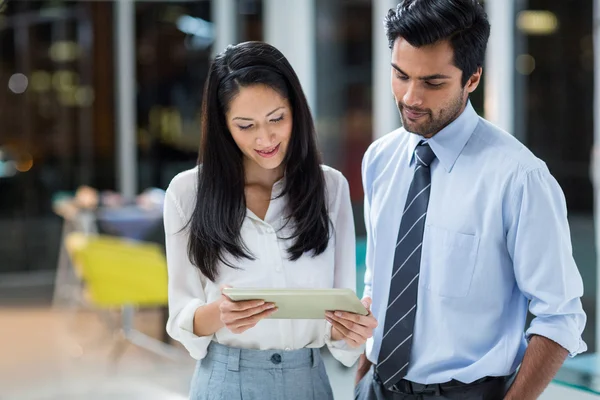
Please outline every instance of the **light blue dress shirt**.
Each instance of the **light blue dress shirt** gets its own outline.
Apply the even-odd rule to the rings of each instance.
[[[483,377],[509,375],[520,365],[527,345],[527,338],[534,334],[549,338],[568,350],[571,356],[588,349],[580,337],[587,320],[580,299],[583,293],[582,280],[572,255],[565,199],[560,187],[543,162],[512,136],[477,115],[469,102],[461,116],[427,141],[437,157],[431,165],[431,191],[423,241],[416,316],[410,363],[405,379],[424,384],[446,382],[453,379],[468,383]],[[394,251],[402,214],[415,166],[413,153],[421,138],[401,128],[372,143],[363,160],[363,177],[367,239],[365,295],[373,297],[372,312],[380,323],[372,338],[367,343],[367,358],[374,363],[378,360],[388,300]],[[528,306],[535,318],[524,333]]]

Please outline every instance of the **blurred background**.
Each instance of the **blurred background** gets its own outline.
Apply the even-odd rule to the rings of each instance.
[[[400,125],[389,85],[390,55],[381,22],[388,9],[398,4],[396,0],[328,0],[48,1],[0,1],[0,399],[185,399],[195,362],[165,335],[166,275],[163,252],[162,197],[172,176],[195,165],[200,138],[198,119],[204,82],[211,58],[231,43],[260,39],[279,47],[297,71],[313,110],[324,162],[343,172],[350,183],[358,240],[357,291],[362,292],[364,245],[360,167],[362,155],[371,142]],[[594,200],[599,178],[595,146],[600,142],[598,58],[598,0],[485,0],[492,29],[482,84],[470,100],[480,114],[513,134],[546,162],[564,190],[569,211],[573,250],[586,287],[583,302],[589,320],[584,336],[590,352],[567,362],[543,398],[598,398],[600,365],[595,355],[600,332],[597,328],[597,267]],[[352,369],[345,369],[325,355],[337,399],[352,399]]]

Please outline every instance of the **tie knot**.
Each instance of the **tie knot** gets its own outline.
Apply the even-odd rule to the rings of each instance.
[[[433,151],[427,143],[425,143],[417,146],[415,150],[415,154],[416,160],[418,164],[424,167],[429,167],[431,163],[435,158],[435,155]]]

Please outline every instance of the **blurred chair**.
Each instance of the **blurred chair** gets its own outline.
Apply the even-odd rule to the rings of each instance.
[[[85,306],[81,297],[81,280],[71,263],[68,251],[66,247],[66,239],[69,234],[75,232],[80,232],[86,235],[94,235],[98,233],[96,224],[94,211],[90,210],[83,210],[78,208],[69,201],[55,201],[54,207],[56,214],[63,218],[63,224],[60,243],[59,255],[54,286],[54,291],[52,303],[54,307],[61,309],[68,309],[72,311],[76,310]]]
[[[162,342],[134,329],[134,316],[136,307],[163,307],[167,305],[167,272],[166,261],[160,246],[149,243],[129,241],[121,238],[102,235],[91,236],[80,233],[70,233],[65,240],[65,246],[71,257],[76,271],[80,275],[85,286],[85,297],[87,304],[100,309],[121,309],[121,323],[119,327],[121,338],[116,344],[113,353],[114,359],[118,359],[125,349],[127,341],[170,359],[179,359],[185,354],[175,347]]]

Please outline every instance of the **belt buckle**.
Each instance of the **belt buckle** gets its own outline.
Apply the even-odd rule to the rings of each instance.
[[[427,384],[427,385],[411,383],[411,390],[413,394],[426,395],[431,395],[440,396],[441,394],[441,388],[439,384]]]
[[[411,393],[407,393],[407,391],[404,391],[399,388],[397,384],[394,384],[393,386],[387,389],[389,391],[394,393],[403,394],[412,394],[412,390],[411,391],[409,386],[409,390]]]

